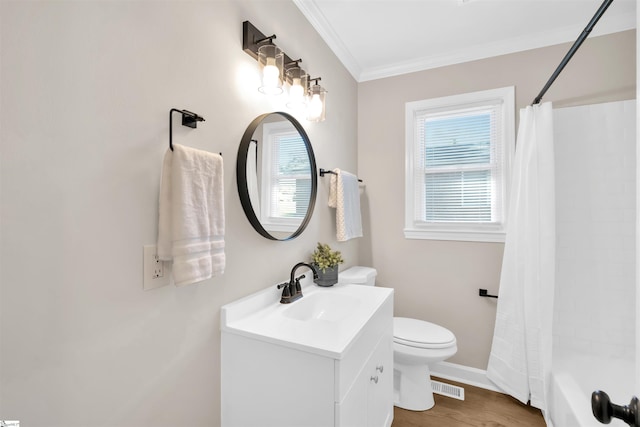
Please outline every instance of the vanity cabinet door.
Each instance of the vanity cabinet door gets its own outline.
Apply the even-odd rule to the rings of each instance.
[[[222,332],[221,370],[221,423],[223,427],[323,427],[332,426],[335,420],[334,383],[335,361],[330,358],[273,344],[234,334]],[[352,424],[351,427],[361,426],[366,424]]]
[[[368,389],[369,385],[369,378],[364,368],[354,382],[349,392],[341,403],[336,404],[336,418],[335,427],[344,427],[367,426]]]
[[[367,427],[389,427],[393,419],[393,359],[392,336],[386,335],[381,339],[369,360],[366,371],[369,373],[369,379],[367,393]]]
[[[378,342],[363,364],[361,370],[342,403],[336,406],[336,426],[343,427],[390,427],[393,417],[393,378],[392,339],[390,335],[384,335]]]

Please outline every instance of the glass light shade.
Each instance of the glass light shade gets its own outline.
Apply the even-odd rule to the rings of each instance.
[[[271,95],[281,94],[283,92],[282,83],[284,54],[278,47],[272,44],[267,44],[258,48],[258,60],[262,70],[262,85],[259,89],[260,92]]]
[[[320,122],[325,120],[325,109],[326,93],[328,92],[319,85],[316,84],[311,86],[308,97],[307,106],[307,120],[315,122]]]
[[[305,71],[298,67],[292,67],[287,70],[286,75],[289,86],[289,99],[287,103],[287,108],[296,109],[304,108],[306,101],[305,92],[307,85],[308,76]]]

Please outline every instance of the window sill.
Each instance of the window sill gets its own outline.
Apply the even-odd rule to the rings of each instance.
[[[506,235],[505,231],[487,230],[483,231],[451,230],[434,230],[412,229],[404,229],[404,234],[406,239],[442,240],[451,241],[487,242],[500,243],[504,243]]]
[[[261,222],[265,230],[271,232],[287,232],[291,233],[296,231],[299,227],[302,221],[303,220],[298,220],[294,222],[274,222],[263,220]]]

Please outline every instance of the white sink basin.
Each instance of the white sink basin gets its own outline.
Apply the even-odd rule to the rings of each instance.
[[[318,321],[337,322],[342,321],[354,313],[354,309],[360,305],[360,300],[350,295],[338,295],[334,293],[318,293],[316,292],[298,301],[291,304],[283,311],[282,315],[289,318],[301,321]]]
[[[367,322],[394,290],[388,288],[354,285],[338,284],[331,287],[318,287],[308,278],[302,281],[303,298],[288,304],[280,304],[281,291],[274,286],[223,306],[221,310],[221,329],[226,332],[240,335],[335,358],[341,358]]]

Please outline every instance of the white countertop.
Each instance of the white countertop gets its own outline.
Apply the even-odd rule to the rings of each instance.
[[[344,355],[367,322],[393,293],[393,289],[361,285],[337,284],[331,287],[319,287],[309,280],[302,285],[303,297],[289,304],[280,304],[281,291],[277,291],[276,285],[223,306],[221,310],[221,327],[222,331],[277,344],[337,359]]]

